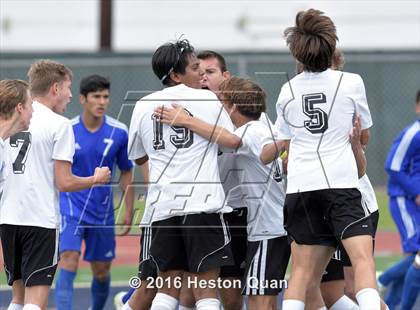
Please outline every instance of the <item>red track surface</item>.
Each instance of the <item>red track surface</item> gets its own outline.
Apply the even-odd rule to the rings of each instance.
[[[140,237],[137,235],[133,236],[116,237],[117,245],[116,258],[113,262],[113,265],[134,265],[138,263],[140,244]],[[390,255],[392,254],[397,255],[401,253],[400,241],[399,234],[395,232],[378,232],[376,236],[375,253],[378,255]],[[0,270],[3,270],[3,257],[1,254],[0,261]],[[82,267],[89,265],[81,259],[80,266]],[[0,247],[0,254],[1,252],[1,245]]]

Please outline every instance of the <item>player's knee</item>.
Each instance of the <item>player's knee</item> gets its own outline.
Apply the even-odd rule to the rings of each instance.
[[[76,272],[78,267],[79,258],[80,256],[79,252],[73,251],[65,251],[60,254],[60,262],[61,268],[65,269],[69,271]]]
[[[228,297],[228,298],[223,299],[223,306],[225,310],[241,310],[242,308],[242,297],[238,298],[232,298]]]
[[[93,273],[93,275],[97,281],[102,282],[106,281],[109,278],[110,274],[109,270],[106,268],[97,268]]]

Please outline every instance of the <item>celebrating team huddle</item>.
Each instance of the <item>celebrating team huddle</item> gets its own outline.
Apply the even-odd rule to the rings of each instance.
[[[342,71],[334,22],[320,11],[312,9],[297,13],[294,26],[285,30],[286,41],[297,64],[298,74],[281,88],[276,105],[277,118],[273,124],[266,113],[267,105],[265,91],[253,81],[231,75],[222,56],[212,51],[196,52],[187,39],[161,45],[152,56],[153,72],[163,85],[163,89],[143,97],[136,103],[129,127],[105,115],[109,100],[110,81],[98,75],[83,78],[80,87],[80,99],[84,113],[70,121],[61,115],[70,100],[72,72],[64,65],[48,60],[36,62],[28,71],[29,83],[11,80],[0,83],[0,116],[11,124],[0,132],[2,193],[0,209],[0,231],[8,284],[13,286],[13,299],[8,309],[45,310],[60,254],[61,261],[55,294],[57,309],[72,309],[73,287],[83,240],[86,244],[84,259],[90,262],[94,277],[92,283],[92,309],[103,309],[109,293],[111,260],[115,257],[115,232],[109,228],[114,222],[112,193],[110,179],[118,166],[121,171],[120,184],[128,211],[123,223],[130,226],[134,203],[132,161],[143,168],[147,191],[143,217],[139,269],[140,286],[116,297],[116,305],[122,309],[182,310],[193,309],[204,310],[277,309],[277,296],[283,289],[284,297],[281,308],[285,310],[322,309],[387,309],[377,292],[373,246],[378,220],[377,202],[366,171],[364,149],[368,143],[372,122],[362,78],[358,75]],[[286,271],[291,260],[291,277],[286,282]],[[14,86],[19,92],[5,91]],[[29,101],[28,86],[34,103]]]

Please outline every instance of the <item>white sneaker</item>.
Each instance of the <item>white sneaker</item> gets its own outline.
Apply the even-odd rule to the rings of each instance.
[[[120,291],[122,292],[118,292],[114,297],[114,305],[116,310],[121,310],[123,308],[124,304],[122,300],[122,299],[127,292],[125,291]]]

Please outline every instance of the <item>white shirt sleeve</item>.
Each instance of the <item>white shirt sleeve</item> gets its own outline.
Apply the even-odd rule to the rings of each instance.
[[[276,137],[280,140],[290,140],[292,137],[292,133],[289,124],[285,118],[286,114],[284,110],[288,103],[293,97],[290,88],[289,84],[287,82],[281,89],[276,105],[277,118],[275,124],[276,132],[278,136]]]
[[[54,142],[52,159],[57,160],[67,161],[73,163],[73,158],[75,151],[75,141],[73,129],[70,121],[66,120],[60,127],[56,133],[54,137]]]
[[[234,134],[242,138],[242,145],[237,151],[238,154],[249,154],[251,152],[256,158],[260,158],[260,156],[265,145],[275,142],[275,140],[270,131],[269,128],[264,125],[249,124],[249,123],[236,130]]]
[[[355,75],[356,77],[354,85],[355,85],[354,95],[353,99],[356,105],[356,113],[360,116],[361,120],[362,129],[365,129],[370,128],[373,124],[366,96],[366,93],[363,80],[362,79],[359,75]]]
[[[140,132],[141,110],[141,101],[138,101],[133,112],[130,124],[128,138],[128,158],[131,160],[135,160],[143,157],[147,155],[143,144],[142,139]]]

